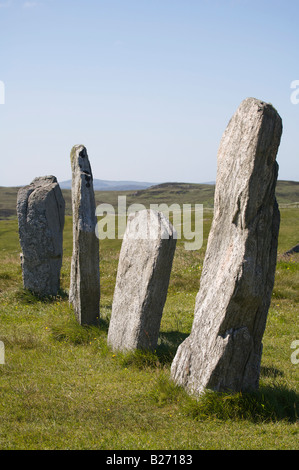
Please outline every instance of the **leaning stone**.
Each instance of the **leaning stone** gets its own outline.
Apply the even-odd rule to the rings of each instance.
[[[110,323],[108,334],[108,344],[115,350],[134,350],[139,349],[154,350],[157,345],[161,319],[166,298],[176,243],[176,233],[168,220],[162,213],[151,210],[143,210],[129,216],[122,244],[120,255]]]
[[[34,293],[42,296],[53,295],[57,295],[60,287],[60,272],[62,264],[63,248],[63,232],[64,224],[65,202],[59,185],[55,176],[47,176],[34,179],[31,184],[21,188],[18,193],[17,200],[17,210],[19,229],[19,238],[22,251],[21,258],[21,262],[24,288],[30,290]]]
[[[86,149],[83,145],[77,145],[72,148],[71,155],[72,179],[72,201],[73,223],[73,249],[71,265],[71,274],[69,300],[73,306],[76,317],[80,324],[96,324],[99,318],[100,286],[99,261],[99,241],[95,233],[97,221],[95,213],[96,209],[94,192],[93,187],[93,178],[91,168]]]
[[[280,218],[275,193],[278,170],[276,158],[282,131],[281,118],[272,106],[252,98],[243,101],[230,121],[220,143],[214,205],[214,217],[209,236],[199,290],[196,300],[194,320],[190,336],[179,347],[170,369],[175,382],[185,387],[190,393],[199,394],[206,389],[218,391],[246,391],[258,389],[263,337],[274,281],[277,253],[277,246]]]

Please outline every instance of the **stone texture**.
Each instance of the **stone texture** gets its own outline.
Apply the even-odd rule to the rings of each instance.
[[[172,265],[176,244],[176,233],[168,220],[162,213],[152,210],[143,210],[129,215],[127,225],[122,244],[120,255],[110,323],[108,334],[108,344],[115,350],[133,350],[138,349],[155,350],[157,343],[163,310],[166,299]]]
[[[71,274],[69,300],[73,306],[76,317],[80,324],[96,324],[99,319],[100,285],[99,260],[99,241],[96,236],[95,231],[97,220],[95,213],[96,210],[93,186],[93,178],[90,164],[86,148],[82,145],[77,145],[72,148],[71,155],[72,181],[72,201],[73,223],[73,249],[71,267]]]
[[[37,294],[42,296],[51,295],[57,295],[60,285],[60,272],[62,263],[63,249],[63,234],[64,222],[65,202],[58,183],[56,177],[52,176],[34,178],[31,184],[21,188],[18,193],[17,200],[17,211],[19,227],[19,238],[22,251],[21,258],[23,281],[24,288],[28,289]]]
[[[194,320],[190,336],[179,347],[170,369],[175,382],[185,387],[190,393],[199,394],[207,388],[218,391],[245,391],[258,389],[263,335],[274,282],[277,252],[277,246],[280,218],[275,193],[278,170],[276,158],[282,131],[281,118],[272,106],[253,98],[249,98],[243,101],[230,121],[223,135],[218,153],[218,163],[214,205],[214,216],[209,236],[200,284],[200,288],[196,299]]]

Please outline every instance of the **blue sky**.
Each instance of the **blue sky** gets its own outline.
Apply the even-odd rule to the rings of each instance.
[[[299,79],[298,53],[299,35],[298,21],[299,1],[285,0],[126,0],[0,0],[0,79],[5,85],[5,104],[0,104],[0,131],[2,170],[0,174],[0,185],[6,186],[28,184],[36,176],[53,174],[61,181],[71,178],[69,155],[73,144],[84,144],[87,148],[95,178],[113,180],[134,180],[156,182],[173,181],[202,182],[215,180],[218,149],[221,137],[230,118],[243,99],[252,96],[272,103],[283,119],[284,130],[278,157],[280,169],[279,178],[299,181],[299,106],[291,103],[291,82]]]

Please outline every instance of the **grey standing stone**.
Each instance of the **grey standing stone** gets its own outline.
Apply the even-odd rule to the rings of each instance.
[[[31,184],[21,188],[18,193],[17,200],[17,210],[19,229],[19,238],[22,251],[21,258],[23,281],[23,287],[41,296],[52,295],[57,295],[60,285],[60,272],[62,264],[63,248],[63,232],[64,224],[65,202],[56,177],[52,176],[39,177],[34,179]]]
[[[199,394],[207,388],[218,391],[247,391],[257,389],[259,384],[260,366],[262,350],[262,340],[273,288],[277,254],[277,246],[280,218],[275,192],[278,170],[276,158],[282,131],[282,121],[275,109],[271,105],[252,98],[243,101],[230,121],[223,135],[218,153],[218,163],[214,205],[214,216],[209,236],[199,290],[196,300],[194,320],[190,336],[179,347],[170,369],[175,382],[185,387],[190,393]]]
[[[71,265],[71,274],[69,300],[73,306],[76,317],[80,324],[96,324],[99,319],[100,285],[99,260],[99,241],[96,236],[95,231],[97,220],[95,213],[96,209],[94,192],[93,187],[93,178],[90,164],[86,148],[82,145],[77,145],[72,148],[71,155],[72,181],[72,201],[73,223],[73,249]]]
[[[155,350],[157,343],[163,310],[166,299],[172,265],[176,244],[176,233],[168,220],[162,213],[152,210],[143,210],[129,215],[120,253],[117,276],[108,335],[108,344],[115,350],[134,350],[138,349]]]

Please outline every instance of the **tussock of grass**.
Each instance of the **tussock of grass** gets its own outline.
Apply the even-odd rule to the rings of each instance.
[[[160,367],[160,362],[156,352],[139,350],[134,351],[122,352],[115,355],[118,359],[120,363],[123,367],[134,367],[140,370],[151,367]]]
[[[3,280],[8,280],[12,279],[12,275],[10,273],[4,272],[5,273],[0,273],[0,279]]]
[[[95,338],[99,338],[101,330],[96,326],[88,326],[80,325],[72,315],[70,318],[60,320],[60,321],[50,324],[50,329],[52,337],[57,341],[74,344],[75,345],[86,345],[91,343]]]
[[[187,395],[183,388],[177,385],[170,379],[164,374],[157,377],[152,389],[149,393],[150,399],[154,402],[160,407],[174,403],[181,403],[186,401]]]

